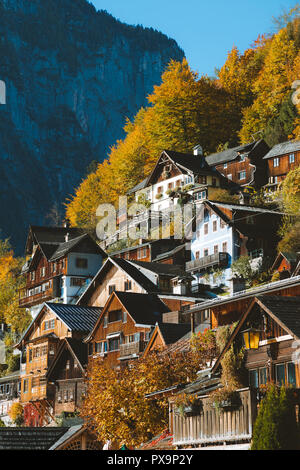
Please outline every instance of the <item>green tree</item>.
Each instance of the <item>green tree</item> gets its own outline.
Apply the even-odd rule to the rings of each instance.
[[[254,426],[251,450],[299,450],[300,437],[295,415],[295,406],[292,399],[292,392],[283,387],[279,390],[275,385],[271,385],[260,405],[258,415]]]

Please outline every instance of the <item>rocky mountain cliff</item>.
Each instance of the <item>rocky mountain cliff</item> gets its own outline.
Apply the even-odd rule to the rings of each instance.
[[[6,82],[7,105],[0,105],[0,218],[1,238],[9,236],[18,255],[23,251],[28,224],[42,224],[49,221],[46,216],[55,204],[63,212],[63,203],[86,174],[86,169],[92,160],[103,161],[111,145],[119,138],[123,138],[123,127],[126,117],[132,117],[146,102],[146,97],[152,90],[154,84],[158,84],[163,70],[170,59],[181,60],[184,54],[175,41],[154,30],[129,26],[120,22],[104,11],[97,12],[94,7],[85,0],[0,0],[0,79]]]

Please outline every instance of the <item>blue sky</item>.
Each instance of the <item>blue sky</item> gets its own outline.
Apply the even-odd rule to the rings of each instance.
[[[90,0],[97,9],[104,9],[123,22],[134,25],[139,24],[159,30],[176,40],[185,53],[188,60],[193,70],[203,74],[213,75],[215,68],[223,65],[226,59],[227,54],[235,44],[242,51],[248,48],[260,34],[275,32],[275,27],[271,17],[277,16],[284,10],[288,10],[296,4],[296,0]]]

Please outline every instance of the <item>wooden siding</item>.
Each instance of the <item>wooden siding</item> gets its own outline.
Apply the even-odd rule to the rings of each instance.
[[[118,291],[124,292],[124,286],[126,281],[130,279],[123,271],[115,266],[113,265],[102,281],[100,285],[96,287],[88,303],[89,306],[100,307],[104,307],[106,302],[109,297],[109,286],[115,285],[115,290]],[[143,289],[132,280],[132,289],[128,292],[146,293],[144,289]]]
[[[216,328],[220,326],[232,323],[239,320],[243,313],[247,310],[255,295],[245,299],[235,300],[235,299],[223,305],[217,306],[211,308],[211,316],[212,328]],[[286,288],[275,291],[263,293],[263,295],[295,296],[300,295],[300,286],[292,286]]]
[[[104,317],[114,311],[122,310],[122,312],[126,311],[117,297],[113,296],[111,301],[104,311],[102,312],[101,319],[96,329],[90,342],[93,344],[93,353],[89,355],[89,361],[91,361],[93,357],[103,357],[103,360],[111,367],[119,366],[121,364],[120,357],[120,353],[124,354],[124,351],[120,349],[112,351],[108,351],[104,355],[95,353],[95,344],[103,341],[107,341],[107,336],[111,334],[120,332],[123,339],[127,336],[137,333],[141,333],[143,337],[150,329],[150,327],[137,327],[127,311],[127,318],[126,323],[121,320],[110,323],[107,324],[107,327],[104,326]],[[143,343],[143,339],[141,339],[141,343],[139,346],[139,352],[143,352],[145,345]]]
[[[253,425],[257,412],[255,401],[255,394],[248,389],[239,393],[241,403],[237,408],[227,409],[220,411],[211,406],[208,396],[201,397],[202,409],[196,416],[187,417],[183,417],[176,412],[176,408],[174,404],[171,405],[174,438],[173,443],[174,446],[188,446],[195,445],[195,446],[220,444],[234,442],[251,441]]]
[[[276,157],[275,157],[268,159],[268,176],[283,176],[283,180],[289,171],[290,171],[296,168],[300,165],[300,152],[291,152],[291,153]],[[295,162],[293,163],[289,163],[289,155],[291,154],[294,153],[295,157]],[[279,165],[275,167],[274,166],[274,158],[279,158]]]

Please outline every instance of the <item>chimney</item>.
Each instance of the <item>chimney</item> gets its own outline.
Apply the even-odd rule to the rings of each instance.
[[[202,146],[198,144],[199,145],[196,145],[193,149],[193,153],[194,155],[203,156],[203,150]]]

